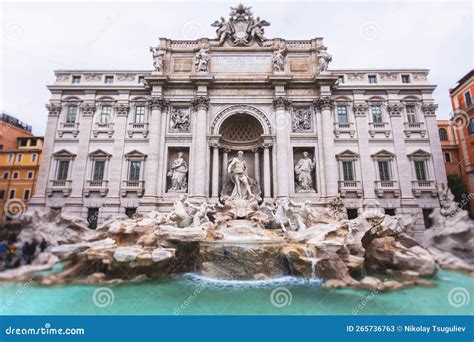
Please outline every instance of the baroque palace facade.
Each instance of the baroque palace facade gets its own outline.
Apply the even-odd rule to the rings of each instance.
[[[264,39],[264,29],[269,23],[253,16],[249,8],[240,5],[231,10],[230,18],[214,22],[218,38],[187,41],[160,39],[158,46],[151,48],[154,70],[61,70],[55,72],[56,80],[49,88],[51,96],[41,172],[32,205],[48,207],[100,221],[111,214],[169,210],[176,199],[186,193],[196,201],[207,199],[217,201],[228,177],[227,167],[240,150],[249,175],[260,187],[262,200],[288,197],[297,202],[310,201],[315,205],[325,205],[339,193],[351,217],[365,203],[378,201],[388,214],[403,213],[416,215],[420,227],[431,210],[439,206],[436,185],[446,181],[435,113],[437,106],[431,97],[435,87],[427,81],[428,69],[340,70],[327,69],[332,58],[321,38],[306,40]]]

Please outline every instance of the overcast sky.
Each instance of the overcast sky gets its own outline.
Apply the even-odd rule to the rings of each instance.
[[[34,134],[43,135],[47,117],[45,106],[50,96],[46,86],[54,81],[53,69],[152,69],[149,45],[156,45],[159,37],[178,39],[193,39],[203,37],[215,37],[215,30],[209,24],[223,16],[228,17],[230,5],[238,5],[237,1],[215,2],[71,2],[2,3],[1,68],[1,110],[33,126]],[[473,67],[473,11],[471,2],[425,2],[403,1],[383,2],[379,1],[365,2],[352,1],[330,2],[260,2],[242,1],[247,6],[252,6],[254,14],[272,23],[266,30],[266,38],[307,39],[321,36],[334,59],[329,68],[430,68],[429,81],[438,86],[434,95],[439,106],[438,115],[446,119],[451,111],[448,90]]]

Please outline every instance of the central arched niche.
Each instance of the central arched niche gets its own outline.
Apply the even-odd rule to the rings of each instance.
[[[258,119],[257,119],[251,115],[243,113],[239,113],[231,116],[224,120],[219,130],[220,138],[220,143],[222,146],[231,150],[248,150],[256,148],[261,144],[262,140],[263,128]]]
[[[259,185],[261,177],[263,162],[260,156],[262,152],[261,147],[263,140],[262,135],[265,133],[261,123],[257,118],[250,114],[244,113],[236,113],[224,119],[219,128],[219,144],[221,148],[221,152],[225,154],[225,158],[222,154],[222,168],[223,176],[220,181],[225,182],[227,179],[227,171],[226,167],[229,161],[233,158],[237,156],[237,152],[241,150],[244,152],[244,157],[247,167],[249,176],[256,180]],[[220,184],[219,188],[222,189],[223,184]]]

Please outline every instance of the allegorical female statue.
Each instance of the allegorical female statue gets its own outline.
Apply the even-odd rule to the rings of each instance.
[[[249,178],[248,175],[246,163],[243,157],[243,152],[239,151],[236,158],[235,156],[230,162],[227,169],[229,178],[234,184],[234,188],[230,197],[232,199],[249,199],[254,197],[251,191]]]
[[[168,174],[171,178],[171,188],[167,191],[174,192],[187,192],[187,180],[188,166],[184,156],[183,152],[178,152],[178,158],[173,161]]]
[[[315,160],[310,160],[308,152],[303,152],[303,157],[298,162],[295,167],[295,171],[297,183],[297,192],[314,191],[312,187],[312,172],[315,166]]]

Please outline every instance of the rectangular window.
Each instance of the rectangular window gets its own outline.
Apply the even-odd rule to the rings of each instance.
[[[407,121],[410,123],[413,123],[417,122],[416,115],[416,107],[413,105],[407,105],[406,108]]]
[[[342,162],[343,172],[343,180],[346,181],[354,181],[355,179],[354,175],[353,162],[351,161],[344,161]]]
[[[391,216],[395,216],[396,214],[396,212],[394,208],[386,208],[384,209],[385,215]]]
[[[469,135],[473,135],[474,133],[474,120],[472,117],[469,121],[467,129],[468,129],[468,131]]]
[[[15,154],[11,153],[8,155],[8,162],[9,164],[13,163],[14,155]]]
[[[381,106],[379,105],[373,105],[372,107],[371,105],[372,122],[375,123],[382,123],[382,113]]]
[[[348,123],[348,118],[347,107],[345,106],[337,106],[337,109],[338,123]]]
[[[145,82],[145,77],[143,76],[139,76],[138,79],[138,84],[144,84]]]
[[[97,227],[99,212],[99,208],[88,208],[87,217],[88,224],[90,229],[96,229]]]
[[[5,180],[9,178],[9,173],[8,172],[4,172],[3,177],[4,181]]]
[[[378,162],[379,176],[381,181],[387,181],[391,180],[390,170],[388,161],[380,161]]]
[[[25,188],[24,193],[23,199],[25,200],[29,200],[30,196],[30,189],[26,189]]]
[[[426,165],[425,161],[414,161],[415,167],[416,176],[417,180],[422,181],[428,180],[427,179]]]
[[[81,76],[73,76],[72,79],[72,83],[75,84],[79,84],[81,81]]]
[[[32,162],[36,162],[37,156],[37,154],[32,154],[31,159]]]
[[[356,219],[358,216],[358,210],[353,208],[348,208],[346,209],[347,215],[349,220]]]
[[[447,163],[451,163],[452,162],[451,157],[451,156],[450,152],[445,152],[444,154],[445,158],[445,162]]]
[[[369,84],[375,84],[377,83],[377,79],[376,75],[368,75],[368,80]]]
[[[29,173],[28,171],[27,178],[29,179],[33,179],[34,177],[34,172],[30,171]]]
[[[342,84],[346,83],[344,81],[344,77],[345,76],[341,75],[337,77],[337,84]]]
[[[114,77],[112,76],[105,76],[104,82],[106,83],[104,84],[112,84],[114,79]]]
[[[11,199],[15,198],[16,196],[16,190],[14,189],[10,189],[8,198]]]
[[[145,122],[144,117],[145,119],[145,106],[137,106],[135,111],[135,115],[134,122],[137,123],[143,123]]]
[[[102,106],[102,108],[100,118],[100,123],[103,124],[108,124],[110,121],[111,114],[112,108],[111,106]]]
[[[22,160],[23,155],[22,154],[18,154],[17,158],[17,162],[21,162]]]
[[[27,146],[27,139],[20,139],[19,145],[23,147]]]
[[[68,105],[67,112],[66,122],[69,123],[74,123],[76,122],[77,110],[77,106],[73,105],[69,106]]]
[[[129,173],[129,180],[140,180],[140,176],[141,162],[139,161],[132,161],[130,162]]]
[[[402,83],[410,83],[410,76],[408,75],[402,75],[401,78],[402,79]]]
[[[129,207],[130,208],[125,208],[125,215],[130,218],[132,218],[136,213],[137,208]]]
[[[94,162],[93,176],[93,180],[97,181],[102,180],[104,180],[105,165],[105,161],[103,160],[98,160]]]
[[[5,190],[1,189],[0,190],[0,200],[4,200],[5,194]]]
[[[472,100],[470,91],[468,91],[464,94],[466,105],[466,107],[468,107],[472,105]]]
[[[11,178],[15,179],[18,179],[19,177],[19,172],[13,172],[13,177]]]
[[[68,173],[70,160],[60,160],[58,164],[58,170],[56,179],[59,180],[67,180],[68,178]]]

